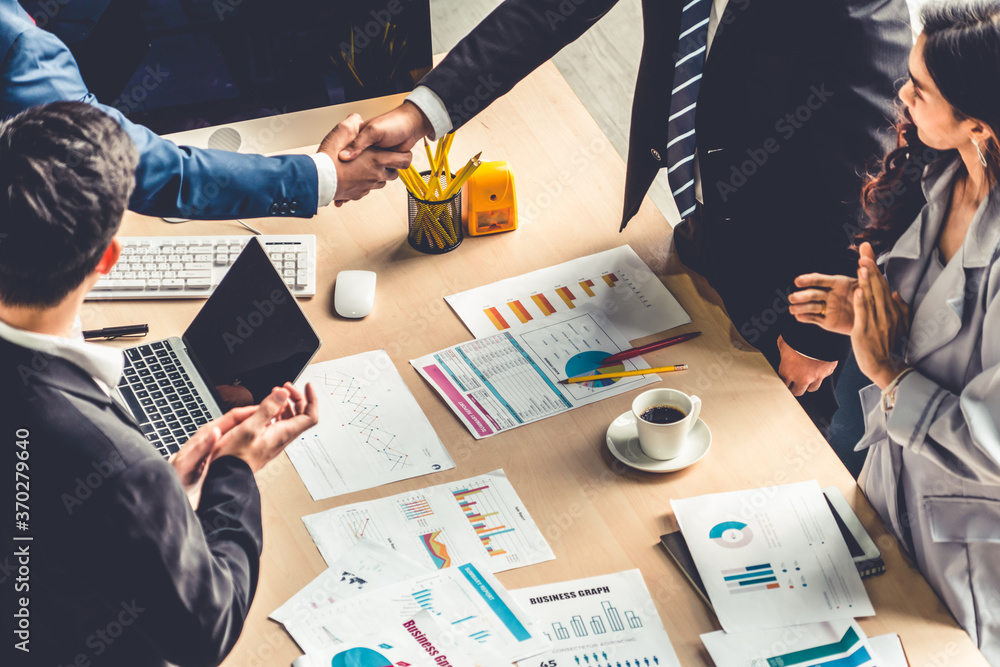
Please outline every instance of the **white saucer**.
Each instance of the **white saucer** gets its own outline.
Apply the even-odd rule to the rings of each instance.
[[[656,460],[643,453],[640,447],[634,415],[630,411],[622,414],[612,422],[608,429],[606,438],[608,447],[613,456],[630,467],[649,472],[671,472],[685,468],[701,460],[709,451],[712,439],[711,432],[703,420],[699,419],[689,434],[681,453],[675,458],[667,460]]]

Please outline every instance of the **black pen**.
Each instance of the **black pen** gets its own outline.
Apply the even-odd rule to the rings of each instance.
[[[96,339],[106,339],[110,340],[115,338],[129,336],[143,336],[147,334],[149,328],[148,324],[140,324],[136,325],[130,325],[110,327],[100,329],[83,331],[83,336],[85,340]]]

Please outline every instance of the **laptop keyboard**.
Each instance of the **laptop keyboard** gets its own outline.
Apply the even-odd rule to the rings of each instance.
[[[208,422],[211,416],[202,398],[194,393],[194,385],[180,363],[175,353],[164,340],[126,349],[124,374],[118,387],[135,416],[145,437],[165,456],[175,453],[200,426]]]

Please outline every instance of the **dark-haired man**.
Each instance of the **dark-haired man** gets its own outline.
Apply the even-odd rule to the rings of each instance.
[[[84,343],[78,331],[79,309],[87,292],[115,263],[121,247],[115,236],[132,189],[138,153],[121,126],[100,110],[82,103],[64,102],[32,108],[0,124],[0,386],[6,498],[17,498],[16,515],[3,523],[0,565],[19,574],[0,576],[4,649],[12,657],[1,664],[105,666],[218,665],[238,639],[256,587],[262,542],[260,500],[253,475],[303,431],[317,423],[317,404],[311,386],[302,394],[290,385],[275,389],[260,405],[235,409],[199,430],[169,463],[148,443],[126,409],[109,394],[122,374],[122,352]]]

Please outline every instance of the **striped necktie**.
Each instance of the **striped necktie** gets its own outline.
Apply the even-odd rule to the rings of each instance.
[[[666,153],[666,160],[669,184],[682,219],[690,215],[695,209],[694,177],[695,137],[695,109],[705,58],[709,18],[712,0],[691,0],[683,6],[668,121],[668,141]]]

